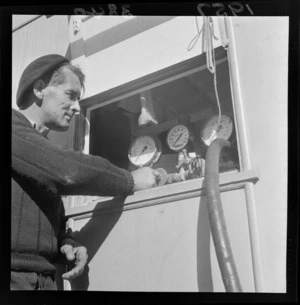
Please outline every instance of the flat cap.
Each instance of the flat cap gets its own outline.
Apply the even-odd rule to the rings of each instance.
[[[69,63],[68,59],[60,55],[54,54],[50,54],[45,56],[40,57],[28,65],[23,72],[19,82],[16,98],[16,102],[18,107],[22,110],[27,108],[30,106],[30,102],[24,98],[26,94],[28,94],[32,88],[33,84],[40,78],[45,75],[45,74],[55,70],[64,64]]]

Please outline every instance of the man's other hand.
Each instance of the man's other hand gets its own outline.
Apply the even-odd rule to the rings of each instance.
[[[66,280],[71,280],[81,275],[83,272],[88,259],[87,250],[84,246],[73,247],[73,246],[67,244],[61,247],[61,251],[66,257],[68,261],[74,261],[75,259],[75,267],[66,273],[62,274],[62,278]]]
[[[133,177],[134,181],[134,186],[133,191],[137,191],[151,188],[156,186],[160,176],[159,172],[149,167],[145,167],[132,171],[131,173]]]

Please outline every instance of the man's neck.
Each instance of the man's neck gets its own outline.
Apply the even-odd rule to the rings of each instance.
[[[37,131],[45,136],[47,136],[50,130],[50,129],[45,126],[41,126],[37,123],[31,120],[30,121],[32,122],[33,126]]]
[[[44,125],[40,123],[40,120],[37,112],[35,108],[34,110],[34,107],[30,107],[24,110],[20,110],[21,113],[30,121],[32,125],[37,131],[45,136],[49,133],[50,129],[48,128]]]

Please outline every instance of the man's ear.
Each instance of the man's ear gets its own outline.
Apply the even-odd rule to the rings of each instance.
[[[33,89],[33,91],[34,95],[40,100],[42,100],[44,96],[44,90],[46,86],[45,83],[42,79],[37,80],[34,84]]]

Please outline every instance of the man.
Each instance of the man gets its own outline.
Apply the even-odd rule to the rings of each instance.
[[[84,85],[85,76],[80,69],[70,64],[67,59],[59,55],[50,54],[39,58],[31,63],[24,71],[21,77],[17,93],[17,104],[21,111],[26,110],[23,114],[19,111],[12,109],[12,200],[11,265],[11,290],[31,290],[35,289],[56,290],[54,264],[60,256],[64,256],[71,261],[75,261],[76,267],[61,276],[65,279],[70,280],[82,274],[87,261],[87,249],[76,242],[69,236],[65,232],[64,208],[61,199],[61,195],[90,195],[107,196],[128,195],[135,191],[149,188],[155,186],[160,173],[148,167],[131,172],[115,166],[103,158],[68,150],[64,150],[49,141],[47,137],[48,130],[63,131],[68,130],[70,122],[75,113],[79,113],[80,109],[79,101]]]

